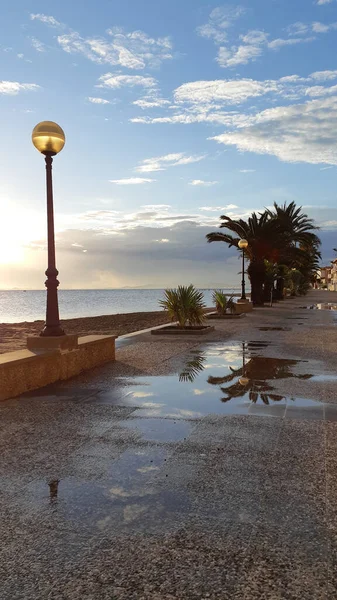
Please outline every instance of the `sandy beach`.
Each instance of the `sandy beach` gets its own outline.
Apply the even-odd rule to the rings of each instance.
[[[72,334],[84,335],[95,334],[106,334],[121,335],[167,323],[169,319],[165,311],[157,311],[155,312],[140,312],[124,314],[108,315],[63,320],[62,325],[67,334]],[[15,323],[0,323],[0,354],[17,350],[26,347],[26,340],[28,336],[32,336],[39,335],[44,325],[44,321],[40,321]]]

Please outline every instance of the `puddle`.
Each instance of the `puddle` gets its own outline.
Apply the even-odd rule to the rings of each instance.
[[[165,442],[177,442],[183,440],[190,434],[193,424],[186,421],[182,421],[169,419],[133,418],[127,420],[119,423],[120,426],[130,428],[140,432],[144,441]],[[151,409],[147,412],[145,408],[145,413],[149,412],[150,416],[155,411],[159,409]],[[144,416],[144,411],[137,411],[137,415]]]
[[[311,378],[311,381],[316,382],[327,382],[332,381],[332,382],[337,380],[337,375],[327,374],[323,374],[321,375],[316,375]]]
[[[79,527],[88,534],[103,532],[107,530],[125,529],[131,526],[133,530],[137,529],[149,531],[153,528],[163,529],[163,514],[167,522],[171,519],[177,522],[177,515],[182,516],[190,509],[187,495],[166,489],[156,483],[158,477],[165,480],[165,473],[169,456],[167,450],[157,446],[150,448],[133,448],[126,451],[117,459],[111,462],[111,468],[104,472],[104,480],[85,481],[70,477],[59,480],[37,480],[25,487],[25,492],[19,499],[24,514],[34,513],[47,518],[56,515],[75,530]]]
[[[210,344],[199,350],[193,350],[188,356],[180,372],[175,375],[139,377],[135,380],[120,380],[127,395],[119,400],[119,404],[137,407],[131,418],[124,421],[120,425],[137,430],[144,441],[163,443],[182,441],[189,436],[193,422],[211,414],[227,415],[244,414],[254,414],[264,416],[285,416],[288,406],[297,407],[301,410],[306,401],[308,409],[315,407],[321,410],[323,403],[282,394],[275,388],[275,382],[284,379],[311,380],[313,376],[308,361],[302,360],[274,358],[263,355],[271,342],[253,340],[251,341]]]

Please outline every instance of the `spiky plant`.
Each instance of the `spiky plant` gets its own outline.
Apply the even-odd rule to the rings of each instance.
[[[233,295],[229,297],[227,301],[227,307],[230,313],[233,314],[234,314],[236,309],[235,308],[235,302],[234,297]]]
[[[224,315],[226,313],[227,305],[227,297],[224,292],[224,291],[220,289],[218,290],[214,290],[212,295],[212,299],[215,305],[217,313],[220,315]]]
[[[177,321],[180,328],[185,328],[188,326],[192,326],[201,325],[205,319],[204,309],[206,308],[204,301],[203,293],[190,284],[189,286],[180,286],[176,289],[166,289],[164,292],[164,299],[159,301],[160,306],[169,313],[169,315],[172,321]]]

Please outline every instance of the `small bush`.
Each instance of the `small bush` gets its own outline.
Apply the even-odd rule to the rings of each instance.
[[[172,321],[177,321],[179,327],[184,328],[190,326],[201,325],[205,320],[205,315],[204,310],[206,307],[204,300],[203,293],[198,290],[192,285],[186,286],[180,286],[176,289],[166,289],[164,292],[164,299],[159,302],[160,306],[166,310],[167,310]]]
[[[226,312],[227,308],[227,297],[223,291],[224,290],[214,290],[212,296],[213,301],[215,305],[217,313],[223,316]]]

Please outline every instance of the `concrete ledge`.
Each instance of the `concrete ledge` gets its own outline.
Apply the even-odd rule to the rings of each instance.
[[[235,303],[235,313],[238,314],[247,313],[252,311],[253,309],[253,303],[248,301],[244,303],[238,303],[240,302]]]
[[[58,381],[67,379],[99,365],[115,360],[115,340],[117,336],[99,335],[95,336],[89,335],[78,339],[78,347],[72,350],[63,350],[59,348],[53,348],[46,350],[22,350],[0,355],[0,401],[15,397],[25,392],[37,389]]]

